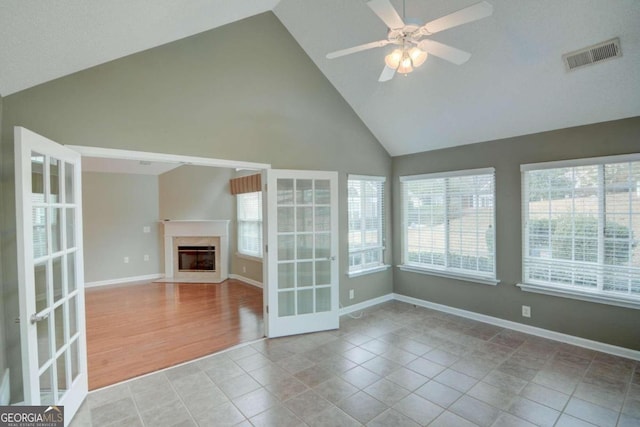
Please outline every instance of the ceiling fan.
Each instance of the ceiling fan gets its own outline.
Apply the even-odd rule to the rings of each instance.
[[[392,79],[396,72],[406,74],[412,72],[414,68],[420,66],[426,59],[429,53],[458,65],[463,64],[470,58],[471,54],[453,47],[432,40],[427,37],[438,32],[490,16],[493,11],[493,6],[487,2],[483,1],[422,25],[406,24],[392,5],[389,0],[371,0],[366,3],[372,10],[388,27],[387,39],[376,41],[329,53],[326,57],[331,59],[374,48],[382,47],[392,44],[399,47],[385,57],[385,66],[378,80],[382,82]]]

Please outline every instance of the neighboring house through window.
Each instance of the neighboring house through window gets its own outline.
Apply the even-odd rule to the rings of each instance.
[[[237,194],[237,216],[238,238],[238,252],[244,255],[262,258],[262,239],[263,235],[262,228],[262,192],[252,192]]]
[[[487,284],[497,284],[495,264],[495,217],[494,168],[469,170],[401,177],[403,228],[403,263],[400,269],[469,280]]]
[[[384,264],[385,235],[384,204],[384,192],[385,178],[372,176],[348,175],[348,236],[349,258],[349,275],[353,276],[382,270],[388,268]]]
[[[640,308],[640,249],[637,242],[640,237],[640,154],[522,165],[523,259],[523,284],[519,285],[526,290]]]

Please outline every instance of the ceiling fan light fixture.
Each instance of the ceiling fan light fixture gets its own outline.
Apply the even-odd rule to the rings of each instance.
[[[413,66],[411,58],[407,52],[405,52],[399,65],[397,70],[399,73],[406,74],[411,73],[413,70]]]
[[[422,65],[426,60],[428,56],[427,52],[426,52],[422,50],[417,47],[414,47],[410,49],[408,53],[414,67],[418,67]]]
[[[400,49],[395,49],[389,54],[385,56],[385,64],[389,67],[394,69],[398,68],[403,57],[403,51]]]
[[[332,52],[326,55],[327,59],[332,59],[375,48],[379,48],[391,44],[398,47],[392,52],[385,56],[385,66],[378,79],[379,83],[391,80],[397,71],[406,75],[423,64],[429,55],[433,55],[457,65],[461,65],[470,59],[471,54],[428,38],[434,34],[493,15],[493,6],[485,0],[481,0],[477,3],[431,21],[422,25],[415,23],[406,23],[405,8],[405,0],[402,0],[402,18],[390,0],[367,0],[366,3],[369,7],[388,28],[387,38]]]

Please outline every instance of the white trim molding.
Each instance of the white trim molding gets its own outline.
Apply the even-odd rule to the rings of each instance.
[[[569,167],[574,167],[595,165],[611,163],[616,163],[638,161],[640,160],[640,153],[633,153],[631,154],[617,155],[575,159],[554,161],[525,164],[520,165],[521,172],[544,169],[551,169]]]
[[[478,175],[482,175],[495,174],[495,168],[491,167],[483,168],[442,172],[414,175],[400,176],[399,178],[400,182],[408,182],[417,180],[430,179],[434,179],[452,177],[456,177]]]
[[[627,308],[640,309],[640,298],[634,301],[626,297],[618,297],[612,293],[598,293],[578,290],[566,287],[518,283],[517,286],[524,291],[538,293],[572,299],[576,299],[591,302],[619,306]]]
[[[423,307],[494,325],[545,338],[597,351],[635,360],[640,361],[640,351],[604,343],[570,335],[511,321],[456,308],[416,298],[394,293],[392,299]]]
[[[394,299],[394,294],[390,293],[385,295],[345,307],[341,307],[339,311],[339,315],[341,316],[353,313],[354,312],[363,310],[368,308]]]
[[[262,289],[263,287],[263,283],[243,276],[235,274],[229,274],[229,279],[239,280],[248,284]]]
[[[350,180],[362,180],[380,182],[386,182],[386,177],[384,176],[359,175],[353,174],[347,174],[347,179]]]
[[[385,271],[391,267],[390,265],[382,265],[371,268],[354,271],[350,271],[345,274],[350,278],[354,278],[360,276],[371,274],[383,271]]]
[[[494,286],[500,283],[500,280],[493,278],[473,275],[469,274],[457,273],[450,271],[432,269],[402,264],[397,267],[402,271],[416,273],[420,274],[431,275],[464,281],[477,283]]]
[[[86,282],[84,286],[86,288],[98,287],[102,286],[115,285],[127,283],[142,282],[147,282],[152,281],[163,278],[165,274],[159,273],[144,275],[138,276],[128,277],[113,279],[109,279],[100,281]]]
[[[176,163],[180,165],[188,165],[218,167],[223,168],[239,168],[251,170],[271,169],[271,164],[220,159],[164,153],[146,152],[98,147],[73,145],[64,145],[68,148],[78,152],[84,157],[92,157],[116,159],[122,159],[157,162]]]

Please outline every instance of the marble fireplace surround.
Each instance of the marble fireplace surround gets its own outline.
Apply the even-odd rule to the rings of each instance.
[[[159,281],[168,282],[175,281],[205,283],[220,283],[228,278],[229,262],[229,220],[166,220],[162,222],[164,229],[164,245],[165,277]],[[216,245],[216,272],[191,272],[185,273],[177,271],[177,244],[175,240],[179,239],[183,245],[186,238],[194,238],[193,242],[214,240],[220,243]]]

